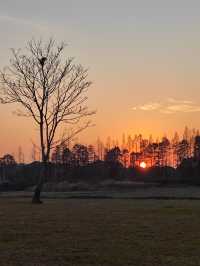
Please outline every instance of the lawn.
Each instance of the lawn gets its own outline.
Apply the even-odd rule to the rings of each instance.
[[[153,265],[176,266],[188,266],[192,265],[196,266],[200,265],[200,201],[190,200],[143,200],[121,199],[46,199],[44,204],[37,206],[30,204],[30,199],[12,199],[0,198],[0,265],[21,265],[25,266],[60,265],[93,265],[118,266],[135,265],[140,266],[144,265],[149,266]]]

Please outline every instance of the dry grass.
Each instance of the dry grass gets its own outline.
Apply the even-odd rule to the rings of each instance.
[[[46,200],[44,205],[34,206],[29,203],[29,199],[0,199],[0,265],[21,265],[26,266],[39,265],[74,265],[78,266],[87,265],[119,266],[134,265],[140,266],[144,265],[149,266],[153,265],[176,266],[196,266],[200,265],[200,201],[171,201],[149,200],[86,199]]]

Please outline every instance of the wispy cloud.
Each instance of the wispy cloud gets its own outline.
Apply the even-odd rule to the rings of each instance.
[[[189,100],[183,100],[171,98],[169,98],[166,100],[170,103],[172,103],[176,104],[174,103],[179,104],[193,104],[193,101]]]
[[[161,106],[161,104],[156,102],[151,102],[153,103],[148,103],[141,106],[140,107],[141,110],[147,111],[151,111],[159,109]]]
[[[166,101],[162,102],[153,102],[145,103],[145,104],[133,107],[132,110],[151,111],[156,111],[165,114],[171,114],[178,113],[182,112],[183,113],[200,112],[200,106],[189,100],[181,100],[172,98],[168,98]]]

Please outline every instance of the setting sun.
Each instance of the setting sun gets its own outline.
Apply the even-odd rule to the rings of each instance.
[[[140,165],[141,168],[145,169],[147,166],[145,162],[141,162]]]

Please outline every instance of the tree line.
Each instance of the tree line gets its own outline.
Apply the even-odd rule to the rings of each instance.
[[[165,136],[160,142],[147,142],[139,152],[130,152],[126,149],[120,149],[120,147],[114,147],[109,149],[105,149],[104,154],[104,160],[100,159],[94,146],[90,145],[76,144],[70,149],[66,144],[62,143],[54,148],[51,155],[51,159],[47,165],[45,183],[59,184],[61,182],[66,182],[76,184],[81,183],[95,185],[97,190],[101,188],[101,183],[107,180],[126,182],[124,181],[133,182],[156,183],[160,184],[177,183],[193,184],[200,185],[200,136],[196,135],[193,141],[192,152],[189,142],[184,138],[176,142],[169,141]],[[33,162],[29,164],[18,164],[12,155],[7,154],[0,159],[0,183],[8,186],[14,189],[26,189],[33,186],[37,183],[38,176],[41,172],[43,168],[42,162]],[[169,154],[169,147],[176,144],[176,158],[178,158],[178,164],[174,167],[167,163]],[[155,163],[148,165],[146,169],[140,168],[140,162],[144,161],[148,162],[150,154],[152,156],[151,161]]]
[[[19,108],[15,114],[31,119],[39,132],[39,142],[36,146],[40,153],[41,161],[30,164],[17,164],[12,156],[8,154],[0,159],[1,177],[13,184],[18,184],[20,188],[35,185],[32,202],[41,204],[40,195],[44,185],[47,181],[53,179],[57,181],[63,178],[68,180],[81,179],[101,180],[109,178],[123,180],[127,178],[142,179],[154,177],[164,180],[175,173],[171,169],[185,169],[182,174],[186,173],[188,168],[198,169],[200,149],[200,138],[198,132],[185,130],[183,138],[180,140],[177,133],[171,141],[166,136],[160,141],[147,140],[140,135],[134,137],[128,136],[126,140],[123,135],[121,148],[117,141],[112,143],[109,137],[105,145],[98,138],[96,151],[92,146],[87,147],[81,144],[75,144],[70,150],[68,144],[79,133],[92,125],[90,117],[96,113],[87,107],[87,92],[91,85],[88,75],[88,70],[79,64],[74,64],[74,58],[64,55],[65,43],[58,44],[51,38],[48,42],[32,39],[27,44],[25,49],[12,49],[12,54],[9,66],[0,71],[0,103],[5,104],[16,104]],[[142,172],[138,167],[143,160],[148,167],[148,171]],[[24,161],[21,150],[20,153],[20,162]],[[166,168],[170,171],[160,170]]]

